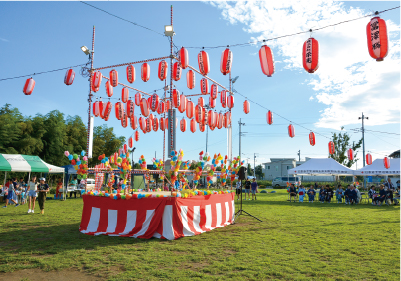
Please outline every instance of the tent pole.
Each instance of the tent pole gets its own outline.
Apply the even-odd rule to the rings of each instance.
[[[63,202],[65,199],[65,192],[66,190],[64,188],[64,183],[65,173],[63,173],[63,183],[62,181],[63,187]]]
[[[4,180],[3,187],[5,187],[7,174],[7,171],[5,171],[5,175]]]

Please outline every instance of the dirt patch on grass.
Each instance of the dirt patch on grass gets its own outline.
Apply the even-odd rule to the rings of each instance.
[[[0,273],[0,280],[17,281],[23,280],[36,281],[48,280],[69,281],[73,280],[76,281],[87,281],[106,280],[99,276],[95,276],[89,275],[83,272],[81,272],[75,269],[66,269],[59,271],[52,271],[46,272],[39,269],[25,269],[17,271],[5,273]]]

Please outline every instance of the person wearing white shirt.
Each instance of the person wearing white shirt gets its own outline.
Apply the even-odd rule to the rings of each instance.
[[[34,213],[35,203],[37,195],[36,178],[34,175],[28,185],[28,190],[27,188],[29,198],[28,207],[28,213]],[[32,205],[32,209],[31,207]]]

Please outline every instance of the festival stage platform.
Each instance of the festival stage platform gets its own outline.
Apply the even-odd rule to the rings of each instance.
[[[218,227],[223,227],[232,223],[235,215],[234,198],[234,193],[227,194],[218,194],[194,196],[189,198],[166,197],[134,199],[122,199],[116,200],[106,197],[84,195],[83,198],[84,205],[80,228],[80,232],[90,235],[104,235],[129,237],[149,239],[153,237],[164,239],[172,240],[187,236],[191,236],[200,234]]]

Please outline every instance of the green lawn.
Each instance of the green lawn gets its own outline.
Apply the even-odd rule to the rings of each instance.
[[[183,238],[173,241],[166,241],[157,239],[145,240],[126,238],[84,235],[78,231],[82,209],[82,199],[73,199],[63,202],[50,200],[46,202],[46,215],[40,215],[38,205],[35,214],[27,214],[27,205],[0,209],[1,222],[0,233],[0,279],[5,279],[15,271],[23,269],[32,275],[20,279],[27,280],[34,280],[38,270],[48,271],[49,277],[54,271],[71,272],[80,272],[83,276],[96,277],[96,280],[215,280],[219,279],[252,280],[280,279],[285,280],[400,280],[400,210],[398,206],[374,206],[366,204],[354,206],[314,203],[290,203],[286,201],[288,195],[284,189],[275,194],[259,194],[257,201],[244,201],[244,210],[261,219],[261,223],[248,216],[241,216],[237,224],[218,229],[197,236]]]

